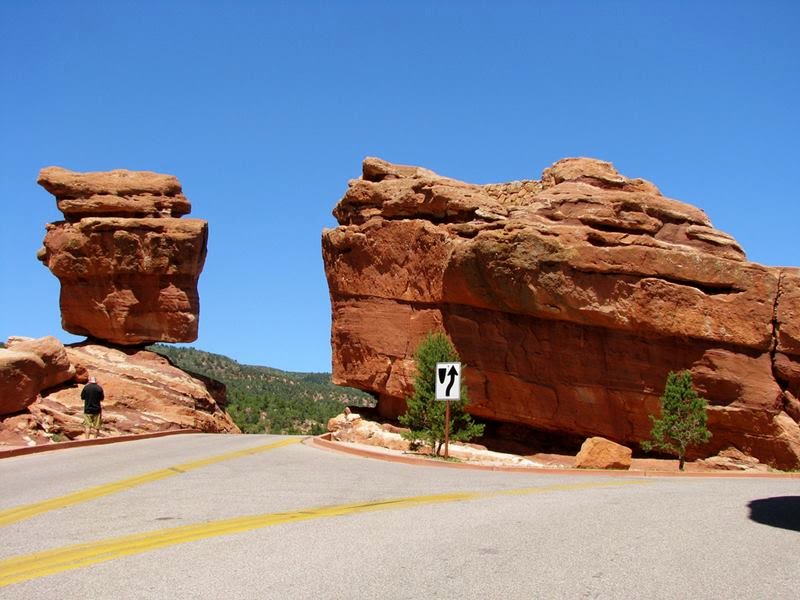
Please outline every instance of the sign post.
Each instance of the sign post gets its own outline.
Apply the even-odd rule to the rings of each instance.
[[[449,362],[447,363],[437,363],[436,368],[436,379],[435,383],[436,399],[446,401],[445,422],[445,457],[449,459],[449,438],[450,416],[450,400],[460,401],[460,395],[461,362]]]

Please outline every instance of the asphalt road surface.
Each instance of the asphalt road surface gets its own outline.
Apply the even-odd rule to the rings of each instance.
[[[247,598],[392,599],[709,598],[797,599],[800,595],[800,479],[636,477],[475,471],[399,464],[331,452],[299,443],[302,439],[283,436],[184,435],[101,446],[83,447],[0,460],[0,599],[228,599]]]

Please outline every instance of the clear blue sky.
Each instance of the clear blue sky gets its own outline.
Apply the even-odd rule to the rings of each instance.
[[[66,342],[78,339],[61,331],[57,279],[35,259],[47,223],[61,218],[52,197],[35,183],[40,167],[57,164],[74,170],[148,169],[178,175],[193,206],[192,216],[210,221],[209,255],[200,282],[200,336],[194,346],[251,363],[293,370],[330,370],[330,305],[320,252],[320,231],[335,224],[330,212],[367,155],[428,167],[442,174],[477,183],[538,178],[542,169],[564,156],[590,156],[612,161],[623,174],[653,180],[666,195],[703,207],[717,227],[736,236],[752,260],[772,265],[800,265],[798,177],[800,162],[800,1],[542,2],[389,2],[35,1],[0,1],[0,337],[56,335]]]

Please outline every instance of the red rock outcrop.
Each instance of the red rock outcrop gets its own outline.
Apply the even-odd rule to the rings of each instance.
[[[668,371],[691,369],[696,387],[710,401],[709,424],[714,438],[696,453],[705,457],[731,446],[780,468],[795,468],[800,460],[800,268],[770,268],[749,262],[734,238],[714,228],[702,209],[664,197],[652,183],[620,175],[610,163],[589,159],[563,159],[544,171],[541,180],[484,185],[466,184],[417,167],[398,166],[368,157],[360,180],[353,180],[333,212],[341,226],[323,233],[323,254],[332,302],[333,380],[375,393],[383,416],[399,415],[413,384],[413,351],[428,330],[442,329],[451,337],[464,362],[474,416],[575,435],[605,437],[627,445],[648,439],[651,427],[648,415],[656,413]]]
[[[35,401],[44,381],[45,365],[41,358],[32,352],[14,351],[0,348],[0,416],[17,412],[23,410]]]
[[[38,391],[50,388],[74,379],[76,375],[76,369],[70,362],[66,349],[60,341],[52,335],[37,339],[22,337],[13,337],[8,339],[6,343],[7,348],[19,352],[31,352],[37,355],[42,361],[44,365],[41,386]]]
[[[27,445],[48,443],[52,441],[83,438],[83,404],[80,394],[88,374],[96,376],[104,389],[106,398],[103,404],[103,436],[192,428],[212,432],[239,433],[239,429],[224,411],[226,397],[224,385],[185,372],[171,365],[167,359],[153,352],[132,349],[124,350],[94,344],[85,343],[65,347],[73,378],[56,387],[33,392],[33,400],[23,411],[0,420],[0,449],[4,445]],[[0,362],[4,354],[37,356],[31,352],[18,352],[13,350],[0,350]],[[5,398],[5,392],[0,388],[0,398]],[[44,372],[43,361],[39,360]]]
[[[67,220],[48,224],[43,246],[37,257],[60,279],[62,324],[66,331],[121,345],[138,345],[156,342],[191,342],[197,338],[199,309],[197,282],[205,261],[208,231],[206,220],[177,218],[190,212],[190,202],[182,195],[180,183],[174,176],[120,170],[104,173],[76,173],[55,166],[41,170],[38,182],[56,196],[58,206]]]

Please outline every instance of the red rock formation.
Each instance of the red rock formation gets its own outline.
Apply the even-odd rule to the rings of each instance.
[[[362,179],[354,180],[333,212],[341,226],[323,233],[323,255],[331,295],[334,381],[376,393],[383,416],[400,414],[413,383],[413,350],[427,331],[440,328],[449,334],[465,363],[472,403],[470,411],[479,417],[581,436],[601,436],[628,444],[647,440],[668,371],[691,369],[697,389],[711,402],[709,421],[714,438],[697,453],[708,456],[731,445],[777,467],[794,468],[800,460],[800,284],[800,269],[766,267],[748,262],[734,238],[714,228],[704,213],[695,207],[664,197],[652,183],[620,175],[610,163],[588,159],[563,159],[544,171],[542,180],[486,185],[465,184],[416,167],[396,166],[377,159],[365,159]]]
[[[226,402],[224,386],[187,373],[171,365],[167,359],[155,353],[141,350],[123,350],[85,343],[67,347],[65,351],[72,369],[73,379],[55,388],[33,392],[33,400],[24,412],[0,420],[0,446],[48,443],[52,440],[81,438],[83,433],[83,404],[80,395],[87,373],[97,377],[104,389],[106,398],[103,404],[103,436],[189,428],[212,432],[240,433],[238,428],[223,409]],[[4,353],[24,354],[15,350],[0,350],[0,362]],[[0,389],[0,398],[5,396]]]
[[[55,167],[42,169],[38,182],[56,196],[59,209],[63,211],[66,221],[49,224],[39,259],[60,279],[62,323],[65,331],[123,345],[136,345],[156,342],[189,342],[197,339],[199,306],[197,283],[206,256],[207,224],[204,220],[176,218],[190,211],[190,203],[181,193],[181,186],[175,177],[146,172],[116,171],[105,173],[76,173]]]
[[[70,362],[65,348],[59,340],[51,335],[38,339],[19,337],[12,337],[6,341],[7,348],[17,352],[31,352],[35,354],[42,360],[44,368],[41,385],[39,391],[50,388],[71,380],[76,376],[76,369]]]
[[[44,379],[45,365],[41,358],[32,352],[14,351],[0,348],[0,416],[17,412],[23,410],[36,400]]]

